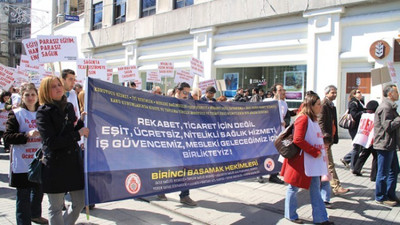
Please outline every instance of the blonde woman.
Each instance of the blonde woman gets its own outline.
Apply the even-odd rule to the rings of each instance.
[[[89,132],[88,128],[83,127],[83,121],[77,120],[73,105],[67,101],[61,80],[58,77],[52,76],[42,80],[39,91],[39,101],[41,105],[38,110],[37,115],[37,126],[42,138],[42,150],[44,154],[42,173],[42,182],[43,192],[47,193],[49,201],[49,225],[55,225],[74,224],[78,218],[80,213],[84,206],[84,180],[83,165],[79,150],[78,143],[82,136],[88,137]],[[62,210],[64,201],[64,196],[65,192],[70,192],[72,204],[63,214]]]

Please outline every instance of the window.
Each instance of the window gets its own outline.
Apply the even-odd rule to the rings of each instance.
[[[117,24],[125,22],[126,18],[126,0],[114,0],[114,24]]]
[[[141,8],[142,7],[141,13],[141,17],[144,17],[152,15],[156,13],[156,0],[142,0]]]
[[[22,47],[21,43],[15,43],[15,54],[19,54],[19,56],[22,52]]]
[[[16,27],[15,30],[15,38],[20,39],[18,38],[22,38],[22,28],[20,27]]]
[[[187,6],[193,5],[193,0],[175,0],[175,9],[181,8]]]
[[[93,30],[100,29],[102,26],[102,18],[103,2],[99,2],[101,3],[94,4],[93,7]]]

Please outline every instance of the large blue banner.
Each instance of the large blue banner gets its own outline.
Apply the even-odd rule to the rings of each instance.
[[[254,103],[224,102],[209,103],[200,101],[184,100],[149,93],[120,86],[94,79],[88,78],[87,98],[87,124],[90,132],[85,153],[86,204],[91,204],[177,191],[243,179],[263,174],[279,172],[281,165],[278,161],[279,156],[272,141],[280,130],[280,120],[277,101]]]

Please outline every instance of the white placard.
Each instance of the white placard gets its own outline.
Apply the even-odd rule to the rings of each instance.
[[[208,86],[212,86],[216,88],[215,80],[213,79],[209,80],[207,80],[205,81],[199,82],[199,87],[201,90],[203,95],[205,93],[206,89]]]
[[[136,89],[138,90],[142,90],[142,79],[140,78],[136,78],[132,81],[134,81],[136,85]]]
[[[92,78],[101,79],[99,80],[107,81],[107,71],[106,60],[104,59],[78,59],[77,61],[77,65],[76,74],[77,74],[76,78],[76,82],[83,84],[86,76],[86,69],[88,66],[88,76]]]
[[[172,62],[159,62],[158,67],[158,71],[159,75],[161,78],[168,77],[174,77],[174,66]]]
[[[124,82],[133,80],[138,77],[138,73],[136,65],[130,65],[132,66],[128,66],[118,67],[118,72],[119,82]]]
[[[193,57],[192,57],[190,62],[191,66],[191,73],[192,73],[201,77],[204,77],[204,69],[203,62],[200,60]]]
[[[397,84],[397,77],[395,69],[392,62],[387,62],[389,72],[391,79],[393,83]]]
[[[176,70],[176,74],[175,76],[174,83],[177,84],[182,82],[186,82],[187,83],[191,86],[193,86],[194,78],[194,74],[190,73],[190,71],[186,70]]]
[[[22,83],[26,83],[29,82],[29,74],[17,68],[17,69],[14,70],[13,76],[15,80],[14,83],[17,86],[21,86]]]
[[[38,87],[39,89],[41,81],[43,78],[43,76],[39,74],[35,74],[37,75],[31,75],[30,78],[30,83],[33,83],[37,89]]]
[[[11,86],[13,85],[15,80],[13,76],[14,70],[13,68],[7,67],[1,64],[0,65],[0,88],[4,90],[8,91]]]
[[[112,68],[108,68],[107,71],[107,81],[111,83],[113,82],[113,69]]]
[[[20,64],[20,70],[25,71],[29,71],[38,72],[40,71],[40,67],[43,67],[43,64],[39,64],[38,62],[34,62],[30,61],[30,58],[26,55],[21,55]]]
[[[158,72],[156,71],[147,71],[146,76],[146,82],[161,83],[161,77],[160,77]]]
[[[77,60],[77,46],[76,37],[68,36],[39,36],[37,37],[39,52],[39,62],[46,63],[50,62],[65,61],[73,61]]]
[[[24,44],[25,51],[30,61],[34,63],[38,63],[39,61],[39,56],[38,43],[36,38],[32,39],[26,39],[22,40],[23,46]]]

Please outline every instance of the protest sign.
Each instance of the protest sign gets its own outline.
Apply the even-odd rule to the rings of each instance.
[[[197,75],[201,77],[204,77],[204,69],[203,62],[200,60],[193,57],[192,57],[190,62],[191,66],[191,73],[194,73],[192,74]]]
[[[203,95],[205,93],[206,89],[208,86],[212,86],[216,88],[215,80],[213,79],[209,80],[207,80],[200,82],[199,83],[199,87],[201,90]]]
[[[175,76],[174,83],[177,84],[182,82],[186,82],[187,83],[191,86],[193,86],[194,76],[190,71],[186,70],[176,70],[176,74]]]
[[[174,66],[172,62],[159,62],[158,67],[158,73],[161,78],[168,77],[174,77]]]
[[[119,82],[124,82],[133,80],[138,77],[138,73],[136,65],[132,65],[128,66],[118,67],[118,72]]]
[[[13,77],[14,69],[0,64],[0,88],[8,91],[10,87],[14,84],[15,78]]]
[[[3,111],[1,112],[0,113],[0,131],[4,131],[2,132],[6,131],[6,125],[8,118],[9,111]],[[4,108],[3,106],[2,111]]]
[[[13,75],[12,75],[15,80],[14,79],[14,83],[16,86],[20,86],[22,83],[26,83],[29,82],[29,74],[23,71],[18,68],[13,71]]]
[[[21,41],[25,49],[25,51],[30,61],[34,63],[38,63],[39,61],[39,55],[38,44],[37,39],[25,39]]]
[[[39,62],[46,63],[50,62],[65,61],[73,61],[77,60],[77,48],[76,37],[62,36],[47,36],[39,35],[37,38],[38,43],[39,55]]]
[[[112,83],[113,81],[113,69],[112,68],[108,68],[107,71],[107,81]]]
[[[158,72],[156,71],[147,71],[146,76],[146,82],[161,83],[161,77],[160,77]]]
[[[20,64],[20,70],[27,71],[38,72],[40,71],[40,67],[43,67],[43,64],[39,63],[37,62],[39,61],[34,62],[30,60],[30,58],[26,55],[21,55]]]
[[[85,152],[85,189],[86,205],[91,204],[139,197],[194,188],[243,179],[269,173],[279,173],[281,165],[278,161],[279,155],[272,142],[280,131],[279,107],[277,101],[252,103],[252,104],[235,102],[213,103],[180,99],[157,95],[120,86],[94,79],[88,78],[86,107],[89,114],[87,124],[90,131]]]
[[[88,76],[93,78],[100,79],[104,81],[107,81],[107,69],[106,60],[104,59],[78,59],[76,65],[77,63],[76,76],[76,82],[83,84],[86,76],[86,71],[88,67]]]
[[[132,81],[134,81],[136,85],[136,89],[138,90],[142,90],[142,79],[140,78],[136,78]]]

